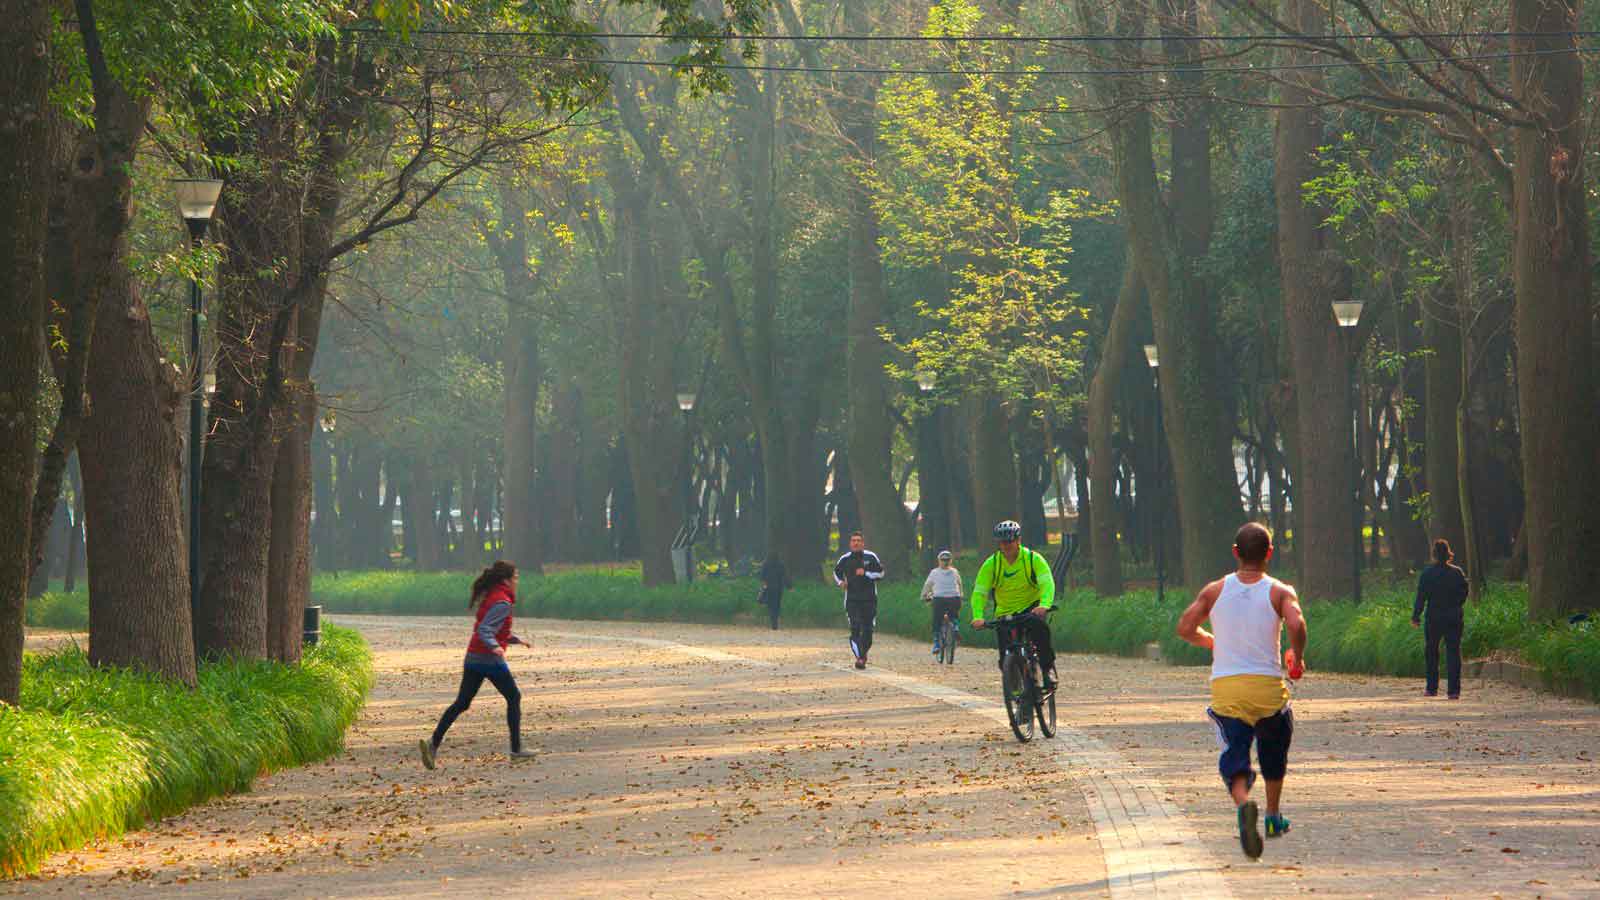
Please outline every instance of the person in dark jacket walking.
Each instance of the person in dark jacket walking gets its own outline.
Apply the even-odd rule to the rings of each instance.
[[[476,620],[465,657],[462,680],[455,700],[442,715],[430,739],[420,739],[419,744],[423,765],[430,770],[435,769],[437,752],[447,732],[458,716],[469,708],[484,681],[488,679],[506,700],[511,759],[533,758],[537,754],[522,747],[520,728],[520,691],[506,661],[506,647],[511,644],[528,644],[512,632],[512,608],[515,602],[517,575],[515,567],[507,561],[498,561],[483,571],[473,584],[469,608],[476,609]]]
[[[771,629],[778,630],[782,596],[788,584],[786,569],[779,554],[774,550],[766,559],[759,574],[762,585],[763,599],[768,609]]]
[[[1426,696],[1436,696],[1438,692],[1440,643],[1445,644],[1448,699],[1459,699],[1461,687],[1461,643],[1464,626],[1464,605],[1469,592],[1467,579],[1463,571],[1452,564],[1453,554],[1447,540],[1437,539],[1433,547],[1434,564],[1425,569],[1420,576],[1412,616],[1413,627],[1424,625],[1426,677]]]

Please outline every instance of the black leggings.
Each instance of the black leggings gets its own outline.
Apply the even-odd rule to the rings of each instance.
[[[509,729],[511,752],[518,752],[521,748],[520,721],[520,691],[508,667],[504,664],[490,665],[479,663],[467,663],[464,668],[461,683],[456,699],[443,713],[432,736],[432,745],[436,749],[440,746],[446,733],[458,716],[469,709],[484,680],[489,680],[505,699],[507,704],[507,724]]]

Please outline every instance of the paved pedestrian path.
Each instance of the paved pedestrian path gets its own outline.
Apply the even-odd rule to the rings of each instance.
[[[841,633],[622,623],[518,622],[536,636],[533,650],[511,652],[524,697],[525,735],[544,755],[525,765],[506,760],[502,700],[486,690],[453,729],[435,773],[417,765],[414,746],[455,692],[467,620],[352,618],[376,649],[380,682],[344,753],[326,763],[262,778],[255,791],[204,806],[121,839],[56,856],[39,879],[0,884],[0,895],[214,897],[825,897],[907,895],[948,897],[1325,896],[1600,896],[1600,709],[1499,684],[1470,683],[1464,701],[1424,701],[1415,683],[1310,673],[1295,699],[1299,727],[1285,808],[1295,827],[1256,863],[1240,856],[1204,713],[1205,672],[1136,660],[1063,655],[1059,738],[1019,746],[1003,723],[992,651],[963,650],[955,667],[936,666],[921,643],[882,637],[865,674],[837,666],[846,656]]]

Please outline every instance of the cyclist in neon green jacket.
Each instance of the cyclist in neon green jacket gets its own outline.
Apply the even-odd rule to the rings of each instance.
[[[1049,564],[1041,554],[1020,545],[1021,525],[1008,519],[996,525],[993,532],[1000,548],[983,563],[976,576],[972,601],[973,626],[982,628],[985,621],[985,608],[991,595],[994,599],[994,617],[998,618],[1034,607],[1022,627],[1037,650],[1047,692],[1056,689],[1055,656],[1046,617],[1054,602],[1055,585]]]

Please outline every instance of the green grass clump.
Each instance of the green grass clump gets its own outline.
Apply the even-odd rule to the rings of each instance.
[[[329,756],[342,746],[345,729],[354,721],[374,680],[371,653],[355,630],[327,627],[321,644],[307,650],[301,665],[226,661],[201,665],[195,691],[137,671],[92,667],[79,648],[25,657],[20,708],[0,706],[0,878],[30,871],[52,852],[116,834],[221,794],[245,790],[261,773]]]
[[[86,630],[88,626],[88,597],[86,589],[68,593],[51,591],[26,601],[25,624],[30,627],[78,631]]]

